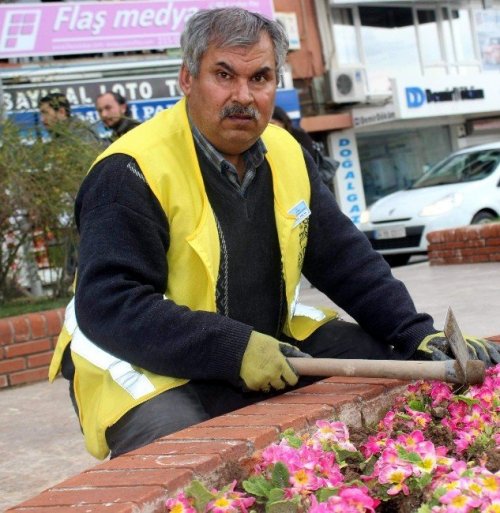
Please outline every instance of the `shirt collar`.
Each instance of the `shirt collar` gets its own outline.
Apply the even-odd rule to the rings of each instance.
[[[223,156],[207,139],[194,124],[188,114],[188,117],[193,137],[196,143],[202,150],[210,161],[221,173],[225,170],[231,169],[229,170],[236,172],[235,166],[226,159]],[[258,168],[264,161],[267,150],[264,143],[260,137],[253,146],[252,146],[242,154],[245,164],[246,170]]]

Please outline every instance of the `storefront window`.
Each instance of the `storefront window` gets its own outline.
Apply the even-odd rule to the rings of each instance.
[[[453,25],[453,34],[457,60],[458,62],[465,61],[471,61],[475,60],[474,46],[473,44],[471,26],[471,22],[468,10],[463,9],[459,10],[452,10],[453,15],[451,20]]]
[[[367,205],[373,204],[376,200],[389,194],[409,187],[416,179],[420,177],[428,167],[436,163],[452,151],[448,126],[442,126],[403,131],[361,135],[357,135],[359,157],[361,166],[364,191]]]
[[[435,65],[444,64],[439,38],[437,21],[435,10],[418,10],[417,13],[419,39],[422,62],[424,67]]]
[[[371,89],[377,92],[390,91],[388,77],[393,76],[395,71],[399,73],[414,73],[420,70],[417,44],[412,8],[359,6],[359,12],[361,27],[361,36],[365,57],[368,80]]]
[[[357,43],[356,32],[353,19],[352,9],[346,8],[342,8],[340,9],[333,9],[332,13],[334,30],[335,46],[336,55],[339,66],[350,65],[359,65],[360,59]]]

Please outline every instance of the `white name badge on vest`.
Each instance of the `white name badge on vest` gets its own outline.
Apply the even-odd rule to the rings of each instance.
[[[295,220],[293,226],[294,229],[297,226],[310,216],[311,212],[308,206],[305,201],[306,200],[302,200],[298,203],[288,211],[288,214],[295,216]]]

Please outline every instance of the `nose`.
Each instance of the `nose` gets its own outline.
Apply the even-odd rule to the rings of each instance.
[[[235,81],[235,85],[233,89],[233,101],[234,101],[242,105],[250,105],[253,101],[253,95],[251,90],[250,85],[247,79],[243,77],[239,78],[241,79]]]

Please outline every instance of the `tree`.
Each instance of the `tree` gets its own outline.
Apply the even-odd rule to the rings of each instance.
[[[82,131],[91,129],[80,122],[61,124],[51,135],[51,140],[47,141],[21,130],[19,126],[9,119],[2,119],[0,124],[0,301],[20,294],[35,295],[37,280],[43,287],[43,292],[57,297],[66,294],[74,276],[76,256],[77,238],[73,215],[74,202],[78,189],[92,162],[103,148],[97,139],[82,136]]]

